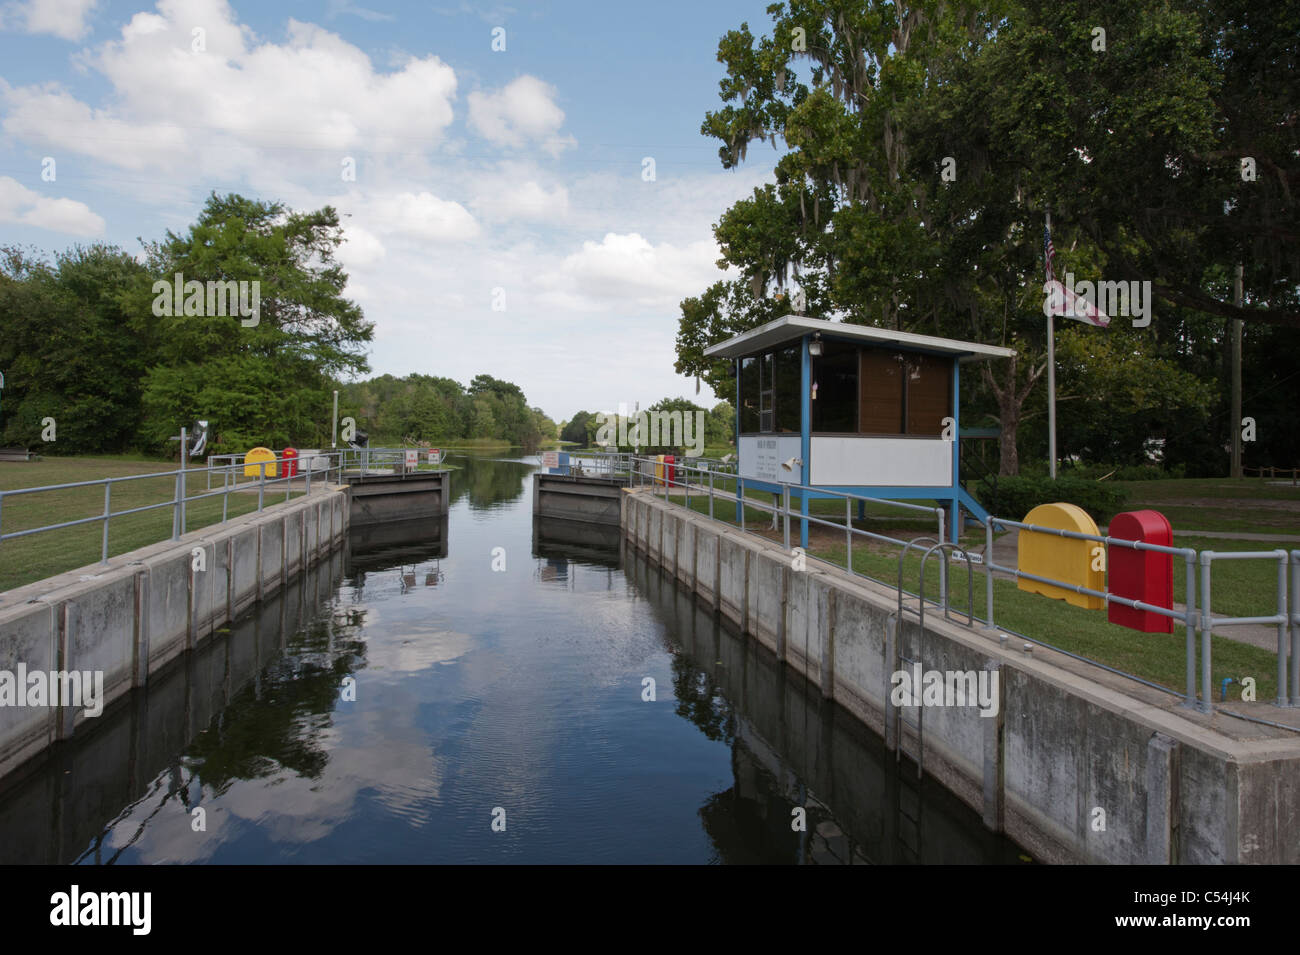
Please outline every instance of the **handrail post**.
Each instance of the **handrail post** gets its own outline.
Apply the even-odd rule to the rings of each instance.
[[[853,530],[851,513],[852,498],[845,496],[846,514],[846,569],[851,573],[853,572],[852,561],[852,536]]]
[[[948,562],[945,556],[941,564],[939,580],[939,603],[946,611],[948,607],[947,592],[947,578]],[[946,541],[945,531],[946,527],[944,508],[936,508],[938,520],[938,540],[941,545]],[[921,596],[924,601],[924,592]]]
[[[263,510],[263,506],[266,474],[266,463],[262,461],[259,465],[258,513]]]
[[[179,472],[177,472],[174,482],[173,521],[173,526],[171,538],[173,541],[178,539],[180,535],[180,513],[181,481]]]
[[[229,485],[229,477],[230,471],[228,466],[223,477],[223,508],[222,521],[223,525],[227,521],[228,517]]]
[[[1185,565],[1185,608],[1184,617],[1186,652],[1186,691],[1185,706],[1192,707],[1196,706],[1195,666],[1196,647],[1195,643],[1196,603],[1196,574],[1195,570],[1196,552],[1189,549],[1183,554]]]
[[[712,469],[709,470],[709,516],[710,520],[714,520],[714,473]]]
[[[1286,679],[1287,675],[1287,639],[1290,628],[1287,624],[1288,603],[1286,590],[1287,586],[1287,570],[1288,556],[1285,550],[1279,550],[1277,608],[1279,617],[1283,622],[1279,623],[1277,629],[1278,642],[1277,663],[1277,706],[1287,707]]]
[[[107,564],[108,558],[109,520],[111,513],[111,506],[110,501],[112,480],[105,480],[105,496],[102,535],[102,541],[101,564]]]
[[[1290,676],[1289,706],[1300,707],[1300,550],[1292,550],[1290,554],[1291,560],[1291,597],[1289,605],[1290,615],[1290,658],[1289,662]]]
[[[1202,712],[1210,712],[1212,708],[1211,646],[1212,628],[1211,591],[1211,565],[1213,557],[1213,551],[1202,551],[1200,555],[1201,571],[1201,598],[1202,602],[1201,625],[1201,698],[1200,708]]]
[[[986,542],[984,557],[986,582],[986,613],[987,629],[996,629],[994,618],[993,550],[994,544],[993,519],[992,515],[988,515],[985,520]]]
[[[790,531],[789,527],[790,519],[789,496],[789,484],[782,484],[782,505],[784,536],[784,546],[787,553],[790,551]]]
[[[188,437],[187,428],[181,427],[181,452],[179,481],[180,485],[180,532],[183,536],[186,531],[186,503],[188,492],[186,469],[186,464],[188,456]]]

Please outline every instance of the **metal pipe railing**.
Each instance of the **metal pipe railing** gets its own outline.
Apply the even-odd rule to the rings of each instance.
[[[275,467],[277,476],[270,483],[284,482],[287,502],[292,494],[292,482],[301,476],[306,494],[311,492],[311,473],[315,464],[314,459],[288,458],[277,454],[273,460],[252,464],[236,463],[204,467],[207,491],[194,494],[188,492],[188,477],[201,469],[182,466],[173,470],[0,491],[0,542],[97,522],[102,524],[100,565],[108,564],[111,519],[163,508],[171,508],[173,513],[172,539],[176,540],[187,532],[187,503],[221,495],[222,501],[221,524],[229,520],[229,497],[231,492],[251,491],[255,484],[258,492],[258,512],[264,509],[268,467]],[[7,499],[34,494],[97,487],[104,488],[103,510],[97,515],[8,532],[3,531],[4,504]],[[112,505],[113,486],[133,481],[157,480],[173,478],[171,499],[114,511]],[[326,474],[337,469],[342,480],[342,456],[340,452],[322,452],[319,456],[327,458]],[[240,484],[235,469],[258,467],[258,480]],[[286,475],[285,461],[308,465],[293,475]],[[222,488],[212,491],[212,472],[222,473]],[[208,458],[241,457],[228,455],[214,456]]]
[[[1300,550],[1222,552],[1202,551],[1040,526],[991,516],[985,520],[985,547],[983,557],[986,597],[985,629],[995,629],[994,574],[1034,581],[1177,621],[1185,627],[1185,706],[1213,711],[1211,668],[1212,633],[1216,627],[1255,624],[1276,625],[1278,632],[1277,655],[1277,706],[1300,706]],[[1183,610],[1163,607],[1111,593],[1108,570],[1106,590],[1102,591],[997,564],[993,549],[995,528],[1019,530],[1180,557],[1185,564],[1185,597]],[[773,515],[772,529],[780,519],[784,546],[790,548],[790,522],[795,519],[845,532],[845,570],[876,580],[853,569],[852,553],[855,535],[901,547],[900,564],[909,546],[907,541],[853,526],[851,508],[854,500],[935,515],[938,528],[937,543],[946,542],[945,509],[784,482],[770,505],[747,497],[745,478],[732,472],[722,475],[710,468],[673,464],[673,477],[654,473],[655,460],[634,457],[629,472],[640,486],[648,480],[663,484],[665,501],[672,487],[689,487],[693,480],[702,493],[707,479],[708,517],[715,520],[714,497],[735,497],[737,525],[748,533],[746,507]],[[1272,559],[1278,562],[1276,613],[1269,615],[1228,617],[1212,615],[1211,563],[1224,560]],[[821,498],[842,498],[846,502],[843,523],[802,512],[803,499],[814,494]],[[1061,652],[1150,686],[1159,685],[1065,650]],[[917,594],[921,601],[947,607],[946,560],[937,602]],[[1200,633],[1200,699],[1198,705],[1196,651]],[[1195,568],[1201,565],[1200,604],[1198,609]],[[801,512],[794,512],[791,497],[801,497]]]

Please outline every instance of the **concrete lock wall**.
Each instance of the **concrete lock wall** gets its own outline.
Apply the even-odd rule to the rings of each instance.
[[[27,670],[103,672],[105,708],[147,682],[148,676],[206,640],[213,632],[277,590],[344,541],[350,516],[347,487],[325,487],[301,498],[236,518],[223,525],[194,532],[113,558],[107,567],[92,565],[0,594],[0,670],[16,673],[21,662]],[[0,778],[59,739],[69,738],[88,718],[82,707],[54,706],[0,706]],[[195,570],[196,552],[201,549],[206,570]]]
[[[891,751],[897,748],[979,813],[991,830],[1005,833],[1045,861],[1127,863],[1300,863],[1300,788],[1288,783],[1300,777],[1300,738],[1220,731],[1218,725],[1174,706],[1160,706],[1047,660],[1019,650],[1019,642],[1004,646],[986,629],[943,619],[942,610],[928,607],[922,632],[912,599],[899,628],[897,591],[811,560],[799,571],[779,544],[733,529],[634,489],[623,492],[622,523],[626,537],[669,575],[880,736]],[[925,671],[999,672],[997,716],[980,716],[979,706],[892,707],[892,673],[911,666],[905,660],[918,660]],[[1096,809],[1104,810],[1104,829],[1095,828]]]

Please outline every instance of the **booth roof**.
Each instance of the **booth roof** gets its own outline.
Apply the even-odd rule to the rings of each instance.
[[[1013,349],[860,325],[792,315],[788,315],[769,322],[759,327],[706,348],[705,355],[709,357],[735,359],[764,351],[801,338],[805,334],[820,332],[825,340],[847,340],[869,345],[902,346],[920,351],[957,356],[961,362],[1014,356]]]

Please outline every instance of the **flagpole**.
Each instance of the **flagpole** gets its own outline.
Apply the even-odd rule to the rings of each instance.
[[[1055,386],[1054,333],[1054,319],[1052,309],[1048,309],[1047,324],[1048,396],[1049,442],[1049,475],[1055,481],[1057,472]],[[1046,212],[1046,228],[1050,235],[1050,206]]]

